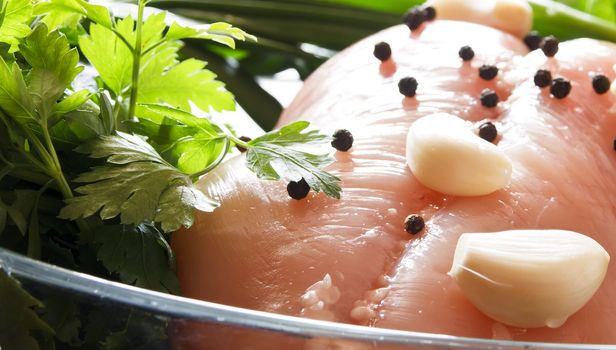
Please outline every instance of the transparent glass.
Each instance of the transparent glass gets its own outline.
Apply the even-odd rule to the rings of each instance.
[[[616,350],[616,345],[586,345],[501,341],[382,329],[298,318],[239,308],[159,293],[105,280],[36,261],[0,248],[0,269],[20,281],[25,289],[37,297],[43,299],[48,296],[67,298],[79,303],[86,303],[90,308],[111,319],[116,315],[130,313],[138,329],[126,336],[141,337],[151,342],[147,349],[228,350],[292,350],[296,349],[315,350],[328,350],[332,349],[349,350],[382,349],[393,350],[424,349],[486,349],[519,350],[558,349],[591,349]],[[157,336],[162,332],[168,335],[157,342]]]

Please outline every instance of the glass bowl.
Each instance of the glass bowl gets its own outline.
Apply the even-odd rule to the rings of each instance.
[[[0,270],[18,280],[27,291],[40,299],[53,296],[67,299],[85,305],[112,320],[114,316],[129,312],[135,326],[132,332],[124,333],[124,337],[142,337],[151,345],[140,348],[147,349],[200,349],[230,350],[265,349],[270,350],[285,349],[328,350],[332,349],[349,350],[380,349],[498,349],[507,350],[556,349],[567,350],[589,349],[616,350],[616,345],[595,345],[502,341],[374,328],[314,320],[268,313],[164,294],[109,281],[36,261],[4,249],[0,248]],[[169,336],[160,337],[161,333]],[[161,341],[156,342],[158,335]]]

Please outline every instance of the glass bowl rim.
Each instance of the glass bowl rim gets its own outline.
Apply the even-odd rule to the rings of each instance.
[[[162,293],[111,281],[66,269],[29,258],[0,247],[0,269],[9,275],[88,297],[109,300],[122,305],[160,315],[194,321],[214,322],[214,324],[256,329],[305,338],[325,338],[396,345],[409,345],[441,348],[476,349],[521,349],[528,350],[532,349],[575,350],[587,349],[592,350],[616,350],[616,345],[531,342],[485,339],[379,328],[315,320],[241,308]]]

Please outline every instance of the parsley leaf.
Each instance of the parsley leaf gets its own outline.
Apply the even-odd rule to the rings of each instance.
[[[310,144],[318,144],[330,141],[330,137],[319,133],[317,130],[311,130],[304,132],[310,125],[310,123],[306,121],[298,121],[287,125],[277,130],[271,131],[251,141],[250,144],[263,143],[265,142],[282,146],[300,146]]]
[[[79,319],[79,309],[76,303],[72,300],[67,300],[65,295],[57,294],[53,294],[42,300],[45,307],[42,318],[45,321],[55,330],[55,337],[62,342],[75,346],[79,346],[81,342],[79,338],[79,331],[81,327],[81,322]]]
[[[68,204],[60,211],[60,217],[73,220],[92,215],[99,211],[101,219],[109,219],[119,215],[123,224],[139,224],[145,221],[155,221],[161,223],[163,230],[167,232],[177,230],[181,226],[190,227],[194,221],[194,208],[204,211],[212,211],[219,205],[192,186],[191,179],[164,160],[149,144],[137,136],[118,132],[117,135],[103,136],[86,143],[77,148],[77,152],[89,154],[93,158],[107,158],[107,164],[101,167],[97,167],[88,172],[77,177],[74,182],[89,183],[74,190],[84,195],[65,200]]]
[[[188,174],[197,174],[219,163],[224,157],[230,147],[230,142],[222,130],[204,118],[200,118],[190,113],[174,108],[158,104],[140,104],[141,110],[147,113],[150,119],[141,119],[139,123],[142,134],[151,138],[151,142],[157,140],[156,148],[163,150],[179,169]],[[161,137],[163,132],[165,137]]]
[[[3,350],[37,350],[41,349],[40,344],[50,344],[54,331],[49,325],[39,318],[33,309],[42,307],[43,305],[20,286],[19,282],[10,277],[0,270],[0,311],[0,345]]]
[[[168,40],[176,40],[188,38],[203,39],[208,39],[223,44],[232,48],[235,48],[235,40],[245,41],[246,40],[257,41],[256,37],[247,33],[239,28],[234,27],[230,24],[222,22],[218,22],[198,27],[185,27],[174,22],[170,27],[165,38]]]
[[[217,111],[226,110],[234,110],[235,104],[232,94],[225,89],[222,82],[215,80],[216,75],[205,68],[206,62],[195,59],[178,60],[178,51],[181,46],[177,41],[163,39],[165,12],[149,16],[143,25],[142,47],[151,49],[144,53],[141,61],[137,102],[142,103],[157,103],[164,102],[187,111],[191,110],[190,102],[206,112],[211,108]],[[130,86],[133,66],[131,49],[109,29],[95,24],[90,27],[90,35],[81,37],[79,41],[80,48],[91,64],[95,66],[106,85],[117,95],[124,95]],[[135,42],[134,21],[130,16],[117,22],[116,29],[132,46]],[[234,34],[238,28],[228,30]]]
[[[80,20],[85,16],[94,22],[108,28],[111,28],[111,21],[109,11],[103,6],[91,4],[83,0],[49,0],[35,3],[33,11],[34,15],[45,15],[42,20],[49,28],[53,29],[65,26],[70,27],[74,27],[78,25]]]
[[[19,39],[27,36],[30,32],[30,28],[29,23],[32,18],[33,2],[29,0],[4,0],[0,2],[1,9],[0,12],[0,41],[11,45],[10,53],[18,50]]]
[[[56,31],[49,32],[45,24],[39,24],[19,47],[21,53],[31,67],[26,77],[26,82],[33,102],[41,118],[45,121],[52,113],[52,106],[64,92],[66,88],[84,67],[76,65],[79,61],[79,55],[76,49],[70,47],[67,38]]]
[[[215,80],[217,75],[205,68],[206,62],[191,58],[180,62],[177,61],[179,45],[171,42],[162,45],[155,50],[157,54],[145,60],[139,79],[139,86],[137,102],[142,103],[157,103],[164,102],[187,111],[191,110],[190,102],[194,103],[200,109],[207,112],[211,108],[217,111],[235,109],[235,102],[231,93],[224,88],[224,83]]]
[[[84,89],[71,94],[53,106],[53,110],[54,114],[63,115],[72,111],[76,110],[89,100],[92,95],[90,91]]]
[[[179,290],[177,279],[171,265],[171,250],[159,231],[153,225],[141,224],[136,226],[118,225],[108,225],[102,226],[95,231],[94,241],[101,245],[98,251],[98,258],[108,270],[119,275],[122,282],[153,290],[177,294]]]
[[[168,333],[169,322],[164,318],[156,317],[150,314],[139,311],[134,311],[129,314],[124,330],[112,333],[106,337],[102,344],[102,349],[107,350],[123,350],[127,349],[138,350],[165,350],[171,348],[167,335]]]
[[[286,126],[280,129],[269,132],[262,136],[254,139],[247,144],[248,148],[246,156],[247,165],[259,178],[275,180],[282,178],[289,180],[298,181],[303,177],[313,191],[318,192],[322,191],[329,196],[339,199],[341,191],[339,178],[321,169],[331,163],[333,159],[327,154],[316,155],[288,147],[326,142],[329,138],[314,131],[302,132],[309,126],[309,122],[299,121]]]
[[[34,110],[34,104],[27,89],[25,81],[17,62],[6,62],[0,55],[0,105],[2,109],[22,124],[36,121]]]
[[[90,63],[95,67],[104,83],[111,91],[117,95],[121,95],[123,90],[130,86],[132,70],[132,58],[131,49],[114,34],[111,30],[100,24],[92,24],[88,35],[79,38],[79,47]],[[116,29],[119,33],[130,40],[134,43],[133,33],[134,21],[130,16],[117,22]]]

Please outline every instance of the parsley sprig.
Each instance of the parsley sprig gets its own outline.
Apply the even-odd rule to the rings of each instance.
[[[146,0],[138,1],[136,17],[114,18],[107,8],[80,0],[2,0],[0,4],[0,246],[46,261],[84,272],[163,292],[178,293],[173,253],[168,242],[173,231],[193,225],[196,211],[211,212],[222,204],[194,187],[194,183],[235,153],[234,146],[246,147],[246,166],[260,179],[289,181],[304,178],[313,190],[336,198],[340,197],[339,179],[323,169],[333,160],[329,154],[314,154],[306,148],[328,142],[329,138],[309,128],[309,122],[297,122],[244,142],[228,126],[215,124],[207,116],[212,111],[235,110],[234,97],[208,68],[207,62],[194,58],[181,59],[182,39],[205,40],[234,48],[237,40],[256,40],[253,36],[226,23],[188,26],[169,21],[164,11],[145,17]],[[40,301],[32,297],[14,280],[0,271],[0,295],[14,296],[18,302],[0,313],[0,336],[0,348],[36,349],[41,342],[64,344],[58,348],[85,346],[89,348],[126,346],[124,333],[139,331],[139,319],[130,313],[122,315],[111,325],[86,306],[51,295]],[[20,319],[20,332],[10,333],[12,319]]]
[[[137,18],[112,19],[105,8],[78,0],[52,0],[35,4],[31,11],[42,16],[39,22],[25,37],[8,40],[9,48],[0,59],[0,102],[3,112],[0,117],[6,126],[15,151],[37,171],[49,176],[59,188],[68,205],[59,213],[62,219],[77,220],[97,214],[105,221],[120,216],[121,224],[138,225],[145,222],[157,222],[165,233],[177,230],[180,226],[189,227],[194,221],[194,210],[211,211],[219,204],[193,187],[192,183],[222,162],[234,144],[247,148],[247,165],[259,178],[297,180],[304,178],[313,190],[338,198],[340,194],[339,179],[321,169],[332,161],[328,155],[317,155],[294,149],[294,147],[328,140],[314,131],[302,133],[310,124],[301,121],[245,143],[224,128],[193,114],[193,105],[203,111],[234,109],[233,97],[206,67],[206,62],[195,59],[179,60],[180,39],[187,38],[211,40],[234,48],[235,40],[256,40],[252,36],[223,22],[194,28],[173,23],[168,27],[164,11],[144,18],[145,1],[139,1]],[[79,49],[97,71],[99,91],[70,91],[71,83],[84,67],[78,65],[79,53],[57,28],[48,28],[47,24],[60,26],[73,23],[84,17],[93,22],[78,40]],[[58,142],[73,147],[73,152],[84,153],[92,158],[106,158],[105,163],[81,174],[66,174],[55,147]],[[28,67],[23,69],[11,51],[18,51]],[[80,230],[89,229],[82,223]]]

